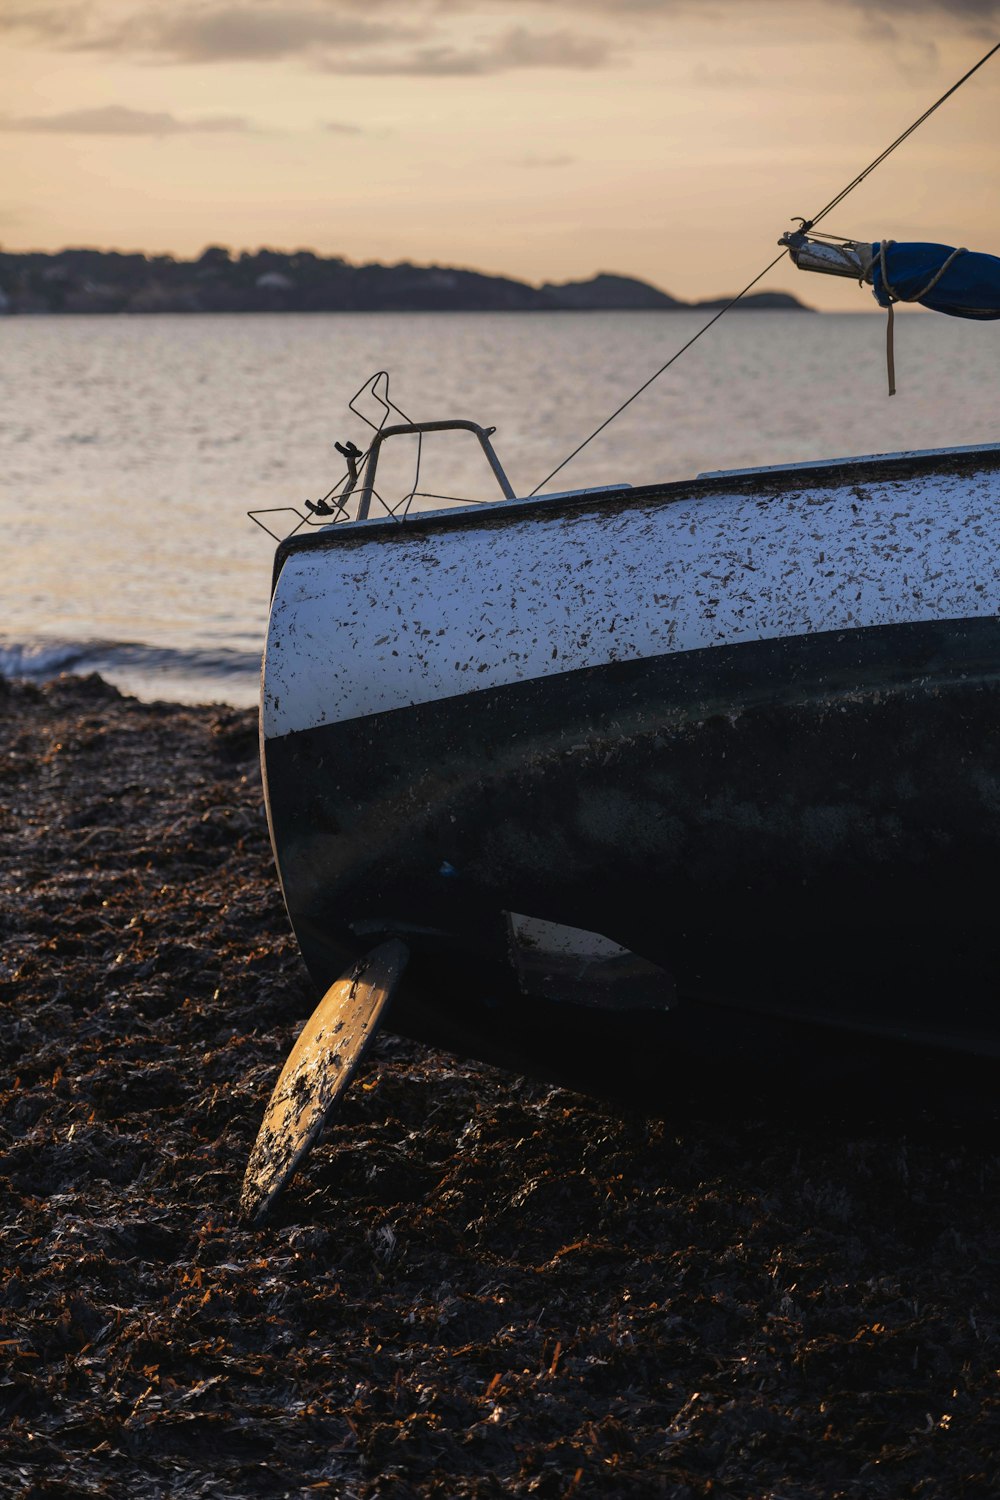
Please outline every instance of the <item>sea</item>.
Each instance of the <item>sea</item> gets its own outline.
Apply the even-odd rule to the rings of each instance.
[[[0,675],[44,679],[66,672],[92,672],[144,699],[248,705],[256,701],[275,543],[342,477],[344,465],[334,442],[364,446],[379,409],[369,390],[355,415],[347,405],[374,372],[389,372],[391,401],[411,420],[463,417],[497,429],[493,441],[517,495],[528,495],[603,420],[708,320],[706,314],[627,312],[540,314],[327,314],[8,317],[0,320],[0,517],[3,545]],[[567,466],[542,486],[546,491],[678,480],[706,471],[1000,440],[1000,327],[909,311],[896,318],[897,396],[887,397],[884,320],[879,315],[744,311],[729,313]],[[474,437],[461,433],[387,443],[376,486],[388,508],[416,489],[449,499],[414,500],[417,509],[500,497]]]

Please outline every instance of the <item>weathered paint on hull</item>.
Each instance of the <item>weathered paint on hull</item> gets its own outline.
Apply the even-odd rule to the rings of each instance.
[[[603,497],[506,502],[445,514],[338,527],[283,544],[269,624],[261,718],[265,737],[595,667],[744,643],[884,625],[995,616],[1000,610],[1000,451],[972,458],[959,456],[697,481]]]

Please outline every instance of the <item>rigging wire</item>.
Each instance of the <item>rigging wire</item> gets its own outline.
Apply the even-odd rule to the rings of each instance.
[[[656,371],[571,452],[558,466],[535,486],[530,495],[534,495],[569,463],[596,437],[651,385],[733,306],[739,301],[785,257],[788,251],[782,250],[753,280],[728,302]]]
[[[934,103],[864,169],[838,194],[810,220],[805,220],[801,229],[804,234],[829,213],[897,148],[993,56],[1000,50],[1000,41],[992,47]]]
[[[533,496],[575,458],[579,453],[644,392],[728,311],[734,306],[786,256],[788,250],[784,249],[760,273],[732,298],[678,350],[592,432],[554,469],[529,492]],[[1000,50],[999,42],[992,47],[961,77],[811,219],[801,221],[801,233],[807,233],[836,207],[879,166],[943,104],[988,61]]]

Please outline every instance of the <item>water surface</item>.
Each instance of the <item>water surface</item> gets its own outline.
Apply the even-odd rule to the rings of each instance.
[[[376,368],[391,370],[393,397],[413,420],[460,415],[497,428],[494,441],[517,494],[527,494],[572,448],[706,320],[702,313],[364,314],[6,318],[0,322],[0,515],[6,540],[0,672],[100,669],[109,679],[145,697],[253,702],[267,607],[273,544],[244,514],[253,507],[295,506],[326,491],[342,470],[333,440],[365,442],[365,427],[346,411],[347,399]],[[913,313],[897,317],[898,396],[886,398],[883,321],[877,316],[746,312],[728,315],[547,487],[551,489],[679,479],[704,470],[1000,440],[997,407],[1000,343],[997,326]],[[422,458],[421,487],[480,500],[498,494],[473,438],[464,435],[427,441]],[[406,444],[381,473],[387,496],[402,495],[412,483],[413,445]]]

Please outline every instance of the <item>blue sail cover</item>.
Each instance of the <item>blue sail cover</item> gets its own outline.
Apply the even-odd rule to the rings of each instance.
[[[916,301],[933,310],[954,316],[979,319],[1000,319],[1000,257],[966,251],[959,255],[926,297],[919,295],[953,252],[953,247],[931,243],[912,242],[892,245],[885,250],[889,285],[895,297],[903,301]],[[882,307],[889,307],[893,299],[887,292],[883,280],[880,257],[881,245],[877,242],[872,245],[873,258],[872,273],[875,298]]]

